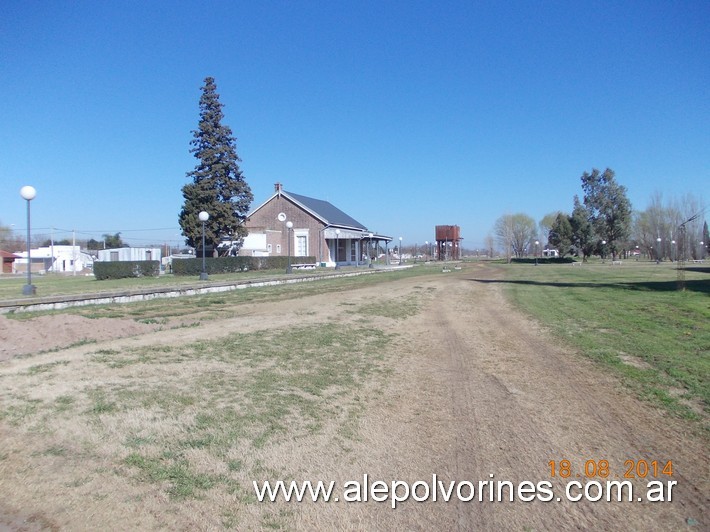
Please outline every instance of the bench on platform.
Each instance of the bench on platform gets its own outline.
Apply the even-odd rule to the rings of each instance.
[[[300,263],[298,264],[293,264],[291,265],[292,269],[316,269],[317,265],[314,263]]]

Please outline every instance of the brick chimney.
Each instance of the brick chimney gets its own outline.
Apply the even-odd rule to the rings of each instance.
[[[282,190],[282,184],[279,182],[278,182],[274,184],[275,192],[278,192],[276,193],[281,194]]]

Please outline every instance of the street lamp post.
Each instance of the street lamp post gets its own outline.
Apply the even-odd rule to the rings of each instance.
[[[23,186],[20,190],[21,197],[27,201],[27,284],[23,288],[23,295],[32,295],[36,294],[36,287],[32,285],[31,278],[31,250],[30,252],[31,244],[30,215],[30,201],[35,198],[36,194],[35,188],[31,186]]]
[[[402,247],[402,243],[403,237],[400,236],[399,239],[399,246],[398,250],[399,254],[399,264],[401,265],[403,264]]]
[[[605,261],[605,252],[606,240],[602,240],[601,244],[602,244],[601,254],[602,262],[603,264]]]
[[[700,246],[700,251],[699,256],[700,260],[704,260],[704,256],[705,246],[704,240],[699,242]]]
[[[374,268],[374,266],[371,255],[372,249],[372,245],[373,233],[369,233],[368,254],[368,267],[370,268]]]
[[[335,269],[339,271],[340,267],[338,260],[339,245],[339,241],[340,229],[336,229],[335,231],[336,235],[336,239],[335,256],[334,255],[335,261]]]
[[[661,263],[660,262],[661,256],[661,244],[662,240],[659,236],[657,239],[657,241],[656,260],[657,264]]]
[[[673,258],[677,256],[677,254],[675,252],[675,246],[676,242],[675,240],[671,240],[671,261],[672,263],[675,259]]]
[[[535,243],[535,264],[537,267],[538,263],[538,252],[539,240],[536,240]]]
[[[205,245],[205,225],[209,218],[209,214],[205,211],[201,211],[198,216],[199,219],[202,223],[202,270],[200,274],[200,280],[204,281],[208,280],[208,275],[206,270]]]
[[[288,253],[287,265],[286,274],[292,274],[291,257],[291,233],[293,226],[293,222],[289,220],[286,223],[287,233],[288,245],[287,243]]]

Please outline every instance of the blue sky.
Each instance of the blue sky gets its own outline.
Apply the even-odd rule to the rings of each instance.
[[[268,198],[277,180],[289,191],[330,201],[374,231],[420,243],[432,238],[435,224],[460,224],[465,247],[479,247],[500,215],[523,212],[538,220],[551,211],[570,210],[583,172],[611,167],[637,210],[644,210],[653,192],[676,198],[691,192],[707,202],[710,173],[710,1],[581,2],[259,1],[246,2],[114,1],[0,1],[0,223],[25,230],[25,203],[18,194],[22,185],[31,184],[38,190],[32,205],[32,226],[39,232],[76,229],[81,238],[117,232],[134,245],[181,241],[177,217],[183,202],[181,188],[195,163],[188,146],[199,118],[200,87],[206,75],[215,77],[227,123],[235,134],[243,172],[255,195],[254,207]]]

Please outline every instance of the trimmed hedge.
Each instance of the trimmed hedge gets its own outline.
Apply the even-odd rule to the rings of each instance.
[[[160,272],[160,261],[119,261],[101,262],[95,261],[93,267],[95,279],[100,280],[139,277],[149,277],[147,276],[157,277]]]
[[[210,257],[205,259],[206,273],[211,274],[230,273],[253,270],[286,269],[288,262],[288,257],[284,256],[253,257],[245,256],[237,256],[235,257],[222,257],[214,258]],[[174,275],[191,276],[198,276],[202,271],[202,257],[197,257],[188,259],[173,259],[172,264],[172,271]],[[316,264],[316,259],[312,256],[306,257],[291,257],[291,264]]]

